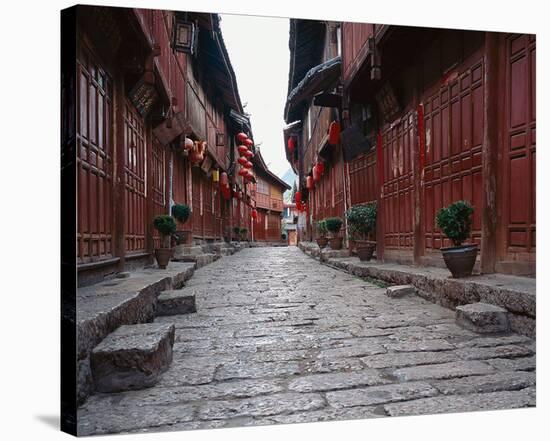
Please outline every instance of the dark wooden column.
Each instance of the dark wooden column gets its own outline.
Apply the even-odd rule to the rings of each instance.
[[[377,185],[378,189],[377,194],[377,211],[376,234],[376,238],[377,246],[376,244],[377,261],[383,261],[384,255],[384,208],[383,193],[384,171],[384,167],[382,143],[382,134],[379,132],[376,139],[376,150],[377,172]]]
[[[413,171],[413,186],[414,190],[413,207],[413,261],[414,265],[420,265],[422,256],[424,255],[425,245],[424,212],[423,181],[423,175],[425,152],[424,108],[421,102],[421,73],[419,67],[415,68],[416,76],[416,80],[414,94],[414,101],[416,109],[415,126],[413,131],[414,135],[413,146],[413,159],[412,163]]]
[[[115,82],[115,97],[114,110],[115,114],[114,133],[114,175],[113,179],[114,185],[113,199],[114,229],[114,238],[113,243],[114,251],[114,255],[120,258],[118,270],[120,271],[124,270],[125,260],[125,223],[126,219],[125,206],[125,159],[126,155],[124,138],[125,126],[124,120],[125,108],[125,99],[123,74],[119,74]]]
[[[485,122],[483,132],[482,161],[483,190],[482,199],[482,226],[481,269],[482,273],[491,273],[495,272],[497,242],[496,243],[497,220],[497,178],[496,174],[498,163],[498,119],[500,105],[499,80],[499,33],[487,32],[485,36],[485,50],[484,103],[484,118]]]
[[[154,210],[153,179],[152,180],[153,172],[153,162],[152,145],[153,141],[152,136],[152,130],[149,125],[145,127],[145,140],[146,144],[145,148],[146,154],[146,159],[145,186],[147,193],[145,215],[145,248],[147,253],[153,254],[154,250],[153,225]]]

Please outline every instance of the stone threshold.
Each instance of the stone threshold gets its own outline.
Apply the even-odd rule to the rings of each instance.
[[[193,275],[195,268],[195,263],[170,262],[165,270],[152,267],[130,272],[127,278],[105,280],[100,283],[78,289],[77,298],[77,321],[76,325],[77,339],[77,398],[79,403],[83,402],[93,389],[93,382],[90,366],[90,355],[93,349],[109,334],[122,325],[152,322],[155,316],[155,308],[158,295],[163,291],[182,287],[186,281]]]
[[[536,278],[497,274],[473,275],[467,278],[453,279],[447,269],[436,267],[422,267],[393,263],[372,261],[368,262],[362,262],[356,257],[333,256],[332,253],[324,251],[321,253],[316,243],[308,242],[302,242],[297,245],[303,252],[316,259],[321,259],[323,264],[342,270],[359,277],[377,279],[392,285],[414,285],[417,295],[448,308],[454,309],[460,305],[481,302],[496,305],[504,308],[508,311],[512,331],[535,338],[536,332]]]

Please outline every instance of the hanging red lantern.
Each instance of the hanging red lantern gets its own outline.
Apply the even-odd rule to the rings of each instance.
[[[297,205],[301,203],[301,192],[299,191],[298,190],[295,194],[295,201]]]
[[[248,159],[250,159],[254,157],[254,153],[252,151],[248,150],[245,153],[245,157]]]
[[[287,146],[289,153],[293,153],[295,148],[295,140],[294,136],[292,136],[288,138],[287,142]]]
[[[252,171],[250,170],[251,169],[247,170],[247,176],[249,180],[253,180],[254,179],[254,175]]]
[[[246,165],[248,161],[246,157],[244,156],[240,156],[242,157],[239,157],[237,161],[238,161],[238,162],[241,166],[245,166]]]
[[[241,176],[244,177],[246,176],[248,171],[247,170],[247,169],[243,167],[243,168],[240,169],[238,173],[240,177]]]
[[[244,165],[244,167],[248,168],[246,169],[251,169],[253,166],[253,164],[249,161],[247,161]]]
[[[321,177],[321,173],[320,173],[318,164],[317,164],[313,167],[312,174],[313,181],[318,182],[320,181]]]
[[[241,156],[247,154],[245,153],[249,150],[248,149],[247,147],[243,145],[239,145],[238,147],[238,151]]]
[[[228,176],[226,172],[222,172],[220,175],[220,185],[223,187],[228,187]]]
[[[257,210],[255,209],[254,208],[251,212],[251,216],[253,219],[257,219],[258,215],[257,217]]]
[[[339,143],[340,137],[340,123],[336,121],[332,121],[330,125],[329,130],[329,136],[328,140],[329,144],[333,145],[337,145]]]
[[[237,194],[238,199],[241,200],[243,196],[243,192],[241,191],[240,190]]]
[[[248,138],[248,137],[245,133],[241,132],[237,134],[236,137],[239,142],[242,142]]]
[[[254,145],[254,144],[253,140],[248,138],[243,141],[243,144],[248,147],[250,147]]]
[[[318,162],[317,164],[318,170],[320,175],[323,175],[325,170],[325,166],[323,162]]]
[[[313,177],[311,176],[307,176],[306,181],[306,187],[308,190],[312,190],[314,188]]]

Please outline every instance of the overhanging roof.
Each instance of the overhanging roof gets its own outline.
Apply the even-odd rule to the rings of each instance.
[[[314,95],[325,90],[337,81],[341,75],[341,68],[342,64],[340,56],[333,58],[315,66],[309,70],[297,85],[292,89],[288,95],[285,107],[285,118],[287,118],[291,109],[302,101],[310,98]]]

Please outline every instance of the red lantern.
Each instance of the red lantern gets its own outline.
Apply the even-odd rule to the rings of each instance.
[[[249,150],[248,149],[247,147],[243,145],[239,145],[238,147],[238,151],[241,156],[247,154],[245,153]]]
[[[250,169],[254,166],[253,165],[250,161],[247,161],[244,165],[245,168]]]
[[[329,136],[328,140],[329,144],[333,145],[337,145],[339,143],[340,137],[340,123],[336,121],[334,121],[330,124],[329,131]]]
[[[252,151],[248,150],[245,153],[245,157],[248,159],[250,159],[254,157],[254,153]]]
[[[251,182],[254,178],[254,175],[252,171],[251,170],[247,170],[247,177]]]
[[[243,196],[243,192],[241,191],[240,190],[237,194],[238,199],[241,200]]]
[[[220,185],[223,187],[228,187],[228,176],[226,172],[222,172],[220,176]]]
[[[325,170],[325,167],[323,162],[318,162],[320,163],[317,163],[318,170],[320,175],[323,175]]]
[[[247,170],[247,169],[243,167],[243,168],[240,169],[238,173],[240,177],[241,176],[244,177],[246,176],[248,171]]]
[[[313,177],[311,176],[307,176],[306,181],[306,187],[308,190],[312,190],[314,188]]]
[[[300,203],[301,205],[301,192],[299,191],[298,190],[295,194],[295,200],[297,207]]]
[[[245,139],[243,142],[244,145],[248,147],[250,147],[254,145],[254,143],[252,139]]]
[[[247,158],[244,156],[238,158],[238,162],[241,166],[245,166],[248,162]]]
[[[287,146],[289,153],[293,153],[293,152],[295,148],[295,138],[292,136],[288,138],[287,142]]]
[[[236,137],[239,142],[242,142],[248,138],[248,137],[245,133],[241,132],[237,134]]]
[[[313,181],[318,182],[320,181],[321,177],[321,173],[320,173],[318,164],[317,164],[313,167],[312,174]]]
[[[257,210],[255,209],[253,209],[251,213],[251,217],[254,219],[257,219]]]

